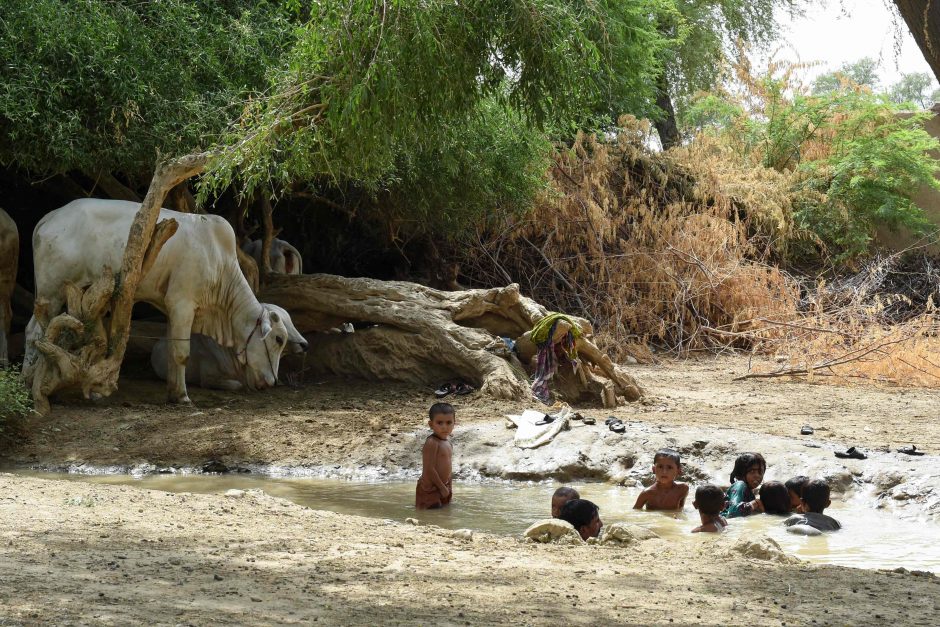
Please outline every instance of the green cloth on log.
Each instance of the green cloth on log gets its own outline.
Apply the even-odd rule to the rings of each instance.
[[[556,312],[551,312],[536,322],[532,329],[530,336],[532,342],[539,346],[550,340],[551,333],[554,326],[557,321],[562,320],[571,326],[570,332],[575,339],[582,335],[582,331],[577,323],[570,317],[564,314]]]

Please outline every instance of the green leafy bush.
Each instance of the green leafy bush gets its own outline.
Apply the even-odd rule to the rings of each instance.
[[[791,189],[794,221],[798,238],[795,246],[785,246],[792,256],[829,255],[836,263],[850,264],[867,254],[877,227],[904,228],[919,234],[931,225],[911,197],[924,185],[940,190],[940,183],[934,178],[939,162],[928,153],[940,146],[922,127],[927,115],[904,113],[885,97],[858,88],[809,96],[801,94],[784,78],[765,76],[747,83],[743,94],[707,94],[688,110],[686,125],[717,137],[746,165],[793,173]]]
[[[30,395],[23,383],[18,369],[14,367],[6,369],[0,369],[0,430],[2,430],[3,423],[9,419],[27,414],[31,410]]]

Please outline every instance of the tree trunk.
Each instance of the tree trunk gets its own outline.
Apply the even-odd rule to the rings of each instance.
[[[894,4],[903,18],[932,70],[936,79],[940,82],[940,0],[894,0]]]
[[[657,92],[656,105],[662,112],[662,117],[655,120],[654,123],[660,138],[663,149],[668,149],[679,145],[681,140],[678,129],[676,116],[669,91],[668,81],[665,74],[661,74],[657,82]]]
[[[348,322],[365,323],[354,334],[324,334],[313,341],[308,359],[320,372],[378,380],[397,380],[430,384],[454,376],[468,380],[492,397],[523,400],[531,395],[525,371],[500,337],[526,341],[528,332],[548,311],[533,300],[520,296],[517,284],[499,288],[444,292],[413,283],[321,275],[272,275],[259,296],[262,301],[285,307],[300,332],[325,331]],[[643,394],[635,380],[596,348],[587,337],[593,331],[586,320],[575,318],[586,335],[579,339],[579,353],[591,371],[584,374],[576,394],[568,394],[566,400],[577,401],[586,391],[604,406],[616,405],[618,396],[633,401]]]

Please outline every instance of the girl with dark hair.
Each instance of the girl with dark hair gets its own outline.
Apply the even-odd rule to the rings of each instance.
[[[755,498],[754,491],[762,482],[766,467],[766,462],[760,453],[745,453],[738,456],[730,476],[731,486],[728,491],[728,507],[721,513],[724,517],[729,518],[745,516],[763,511],[763,505],[760,500]]]

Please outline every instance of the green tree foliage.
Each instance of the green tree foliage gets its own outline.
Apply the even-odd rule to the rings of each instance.
[[[929,226],[922,209],[913,204],[912,196],[922,185],[940,189],[940,183],[934,178],[939,164],[928,152],[940,146],[922,127],[928,114],[900,114],[900,108],[883,97],[860,89],[807,96],[793,93],[785,81],[769,75],[756,82],[745,98],[717,95],[701,98],[693,107],[689,116],[702,131],[718,134],[748,165],[792,172],[795,223],[812,242],[819,244],[838,262],[850,263],[867,253],[876,227],[907,228],[919,233]],[[807,251],[806,246],[791,248],[796,254]]]
[[[89,0],[33,0],[26,2],[4,1],[0,19],[0,162],[20,166],[37,174],[74,170],[104,170],[149,175],[159,152],[169,156],[208,146],[239,112],[242,100],[251,92],[265,88],[265,74],[292,41],[292,17],[275,3],[260,1],[159,0],[154,2]]]
[[[940,92],[936,87],[936,82],[930,74],[918,72],[916,73],[902,74],[902,78],[890,87],[889,94],[891,101],[897,104],[908,104],[920,109],[929,108],[934,102],[936,97]]]
[[[838,70],[820,75],[813,82],[812,93],[819,96],[846,91],[860,87],[867,88],[871,91],[877,91],[879,86],[878,71],[878,62],[870,57],[865,57],[855,62],[843,64]]]
[[[336,181],[357,180],[370,189],[380,189],[395,172],[399,160],[412,161],[459,136],[458,129],[480,112],[479,103],[487,98],[507,112],[517,111],[527,126],[567,128],[589,124],[590,113],[614,107],[635,110],[650,109],[652,79],[659,71],[659,58],[665,42],[655,27],[655,17],[670,6],[665,0],[614,1],[498,0],[445,1],[441,0],[403,0],[393,3],[358,0],[346,3],[311,3],[308,17],[283,68],[274,74],[271,96],[254,100],[217,148],[217,158],[210,164],[208,183],[217,190],[241,179],[248,188],[327,176]]]

